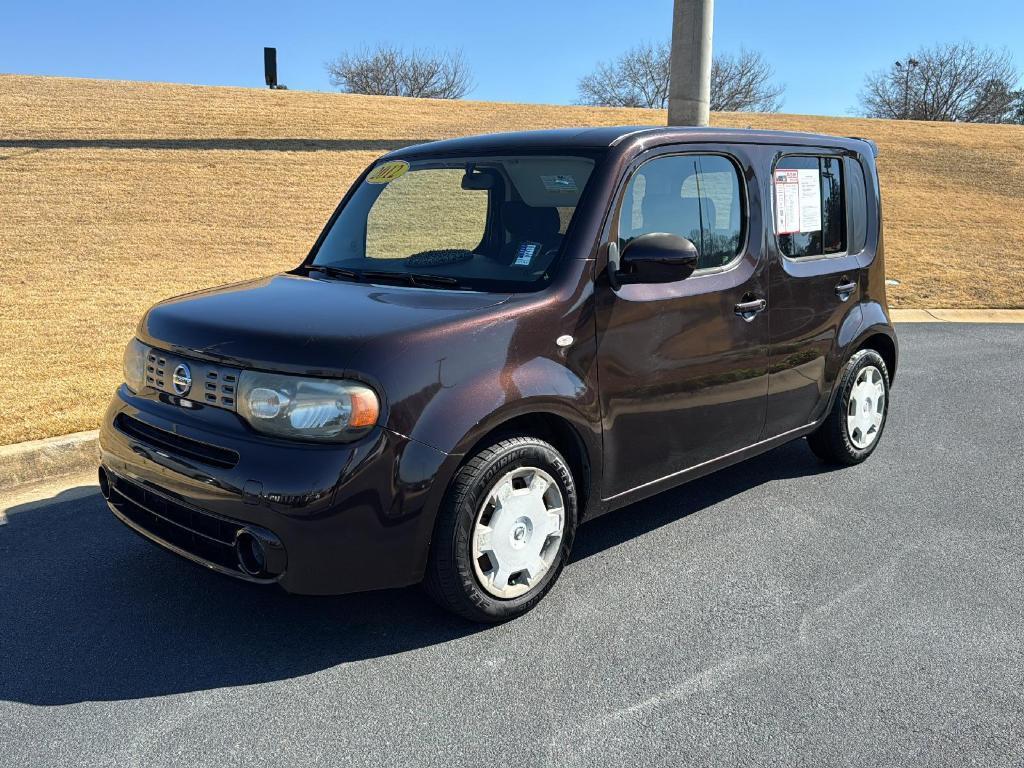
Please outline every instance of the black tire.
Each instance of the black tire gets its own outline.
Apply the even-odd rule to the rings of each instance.
[[[424,582],[427,592],[440,606],[470,620],[483,623],[496,623],[514,618],[530,610],[541,600],[557,579],[570,553],[578,518],[577,492],[572,474],[566,461],[554,447],[539,439],[527,435],[503,439],[475,454],[460,467],[442,503],[435,526]],[[543,470],[555,480],[562,495],[564,522],[560,546],[554,560],[536,587],[518,597],[503,600],[488,593],[478,581],[473,565],[472,536],[477,514],[497,480],[518,467],[532,467]]]
[[[881,439],[886,424],[890,401],[890,385],[889,374],[884,360],[879,353],[871,349],[861,349],[851,357],[843,371],[834,403],[828,415],[816,430],[806,437],[812,451],[825,463],[849,466],[861,463],[871,455]],[[872,442],[864,448],[859,448],[852,442],[847,425],[850,394],[860,372],[868,366],[873,366],[880,372],[885,395],[881,423]]]

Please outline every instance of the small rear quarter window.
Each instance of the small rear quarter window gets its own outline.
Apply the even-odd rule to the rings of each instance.
[[[847,174],[847,200],[849,253],[860,253],[866,246],[867,213],[866,184],[864,171],[860,162],[854,158],[848,158],[846,162]]]

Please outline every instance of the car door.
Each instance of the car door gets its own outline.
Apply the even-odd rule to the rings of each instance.
[[[847,178],[852,175],[841,150],[794,148],[775,153],[771,179],[774,229],[769,238],[771,251],[770,280],[771,305],[769,311],[771,368],[765,437],[771,438],[816,422],[827,406],[835,376],[838,333],[848,312],[858,310],[860,268],[857,253],[850,253],[847,226]]]
[[[697,270],[685,280],[660,284],[627,284],[614,291],[605,270],[596,281],[598,369],[603,422],[605,498],[611,498],[758,442],[765,419],[768,365],[767,273],[765,265],[761,194],[748,151],[741,146],[726,154],[712,147],[691,145],[644,153],[631,165],[609,217],[609,239],[623,254],[634,237],[651,232],[667,232],[691,239],[700,252]]]

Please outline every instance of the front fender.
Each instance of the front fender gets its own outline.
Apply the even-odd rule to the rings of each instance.
[[[562,361],[538,356],[512,369],[486,373],[457,387],[437,393],[423,411],[411,438],[436,447],[444,446],[450,458],[442,469],[453,473],[464,457],[485,437],[516,419],[527,416],[538,416],[559,419],[570,426],[581,440],[588,461],[592,467],[599,467],[601,436],[600,405],[595,386]],[[449,474],[440,485],[448,486]]]
[[[600,480],[600,420],[598,416],[599,403],[595,390],[574,372],[558,362],[547,358],[536,358],[506,373],[485,375],[454,388],[439,390],[428,402],[415,426],[410,444],[425,449],[411,454],[420,460],[411,470],[420,476],[422,492],[412,499],[420,516],[421,537],[429,543],[437,513],[455,474],[465,458],[482,439],[518,418],[526,416],[561,419],[577,433],[590,468],[589,486],[582,490],[588,498],[597,498],[593,490]],[[445,457],[435,465],[431,463],[438,454],[431,446],[446,445]],[[424,547],[421,560],[414,566],[419,574],[425,569],[428,547]],[[400,470],[405,488],[412,484],[404,466]],[[429,479],[422,471],[429,464]]]
[[[599,402],[596,389],[563,361],[540,356],[516,366],[499,372],[487,372],[474,379],[433,399],[424,410],[412,437],[435,446],[445,446],[447,453],[465,454],[485,435],[510,420],[529,414],[549,414],[566,420],[583,432],[600,431]]]
[[[405,335],[375,371],[389,399],[388,428],[444,455],[429,479],[422,478],[423,495],[416,501],[427,513],[422,524],[431,526],[449,485],[464,457],[487,435],[512,420],[529,415],[557,419],[559,428],[567,426],[578,436],[591,466],[591,489],[600,461],[600,402],[597,391],[596,344],[591,281],[592,261],[568,261],[565,284],[547,292],[521,295],[481,313],[465,316],[448,325]],[[433,455],[424,454],[415,473],[420,473]],[[574,339],[564,347],[557,342],[564,335]]]

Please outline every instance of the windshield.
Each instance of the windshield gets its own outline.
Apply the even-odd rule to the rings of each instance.
[[[418,285],[492,291],[523,291],[541,289],[551,278],[567,232],[595,163],[587,157],[531,155],[469,158],[465,157],[380,162],[372,169],[337,216],[316,253],[313,264],[351,279],[391,280]]]

